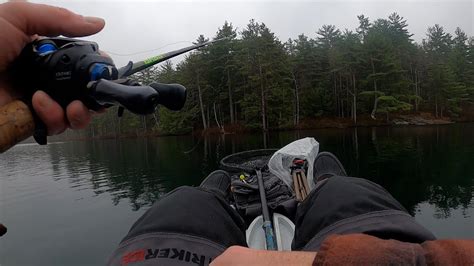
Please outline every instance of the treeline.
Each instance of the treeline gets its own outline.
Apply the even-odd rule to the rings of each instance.
[[[118,119],[113,111],[101,117],[97,117],[87,132],[92,136],[102,135],[137,134],[154,132],[178,134],[218,127],[222,132],[231,127],[239,126],[251,129],[262,129],[295,128],[323,117],[337,117],[350,119],[356,125],[360,116],[375,119],[389,120],[392,113],[405,113],[430,112],[436,117],[456,117],[474,101],[474,39],[457,27],[453,36],[438,24],[428,28],[425,39],[420,43],[414,42],[408,30],[406,20],[394,12],[386,19],[371,20],[363,15],[358,16],[359,26],[353,30],[341,30],[332,25],[324,25],[311,36],[302,35],[282,43],[265,24],[251,20],[243,30],[238,32],[231,23],[225,22],[212,39],[225,39],[187,55],[185,59],[174,67],[170,61],[138,74],[134,77],[145,84],[157,80],[164,83],[181,83],[189,89],[187,103],[181,112],[171,112],[160,107],[153,116],[140,117],[126,112],[122,119]],[[201,35],[195,43],[205,43],[209,39]]]

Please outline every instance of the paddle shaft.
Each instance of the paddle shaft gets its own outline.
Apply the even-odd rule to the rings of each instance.
[[[277,250],[276,240],[274,235],[273,226],[271,221],[268,207],[267,203],[265,190],[264,183],[261,171],[260,169],[256,169],[257,179],[259,191],[261,202],[261,206],[263,219],[263,223],[262,227],[265,232],[266,246],[268,251],[269,250]]]
[[[4,152],[16,144],[29,137],[33,135],[35,126],[33,116],[28,106],[22,101],[16,100],[4,106],[0,107],[0,153]]]

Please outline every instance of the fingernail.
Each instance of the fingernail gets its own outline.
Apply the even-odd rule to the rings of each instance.
[[[53,104],[53,100],[45,93],[41,92],[38,92],[42,94],[39,100],[39,105],[44,109],[48,108]]]
[[[71,127],[75,129],[76,128],[81,124],[82,120],[78,118],[71,120],[70,123]]]
[[[94,17],[93,17],[88,16],[84,17],[84,20],[89,23],[94,24],[100,24],[104,23],[104,20],[102,18]]]

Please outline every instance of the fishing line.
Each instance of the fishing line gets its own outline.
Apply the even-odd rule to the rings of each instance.
[[[149,53],[160,50],[164,48],[169,46],[178,44],[183,43],[194,43],[191,41],[181,41],[177,42],[171,43],[165,45],[158,48],[151,49],[149,50],[145,50],[137,52],[125,54],[112,52],[110,51],[104,50],[106,53],[117,56],[132,56],[142,54]]]
[[[204,137],[201,133],[201,135],[198,140],[198,141],[190,150],[184,151],[183,152],[184,154],[188,154],[193,152],[199,145],[204,138]]]

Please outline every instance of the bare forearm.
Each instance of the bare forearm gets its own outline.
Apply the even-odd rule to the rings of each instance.
[[[313,262],[317,254],[316,252],[309,252],[283,251],[285,252],[277,251],[254,250],[242,247],[234,246],[226,250],[225,252],[215,259],[211,265],[215,266],[224,265],[229,265],[233,266],[242,265],[261,265],[265,266],[296,265],[312,265]]]

